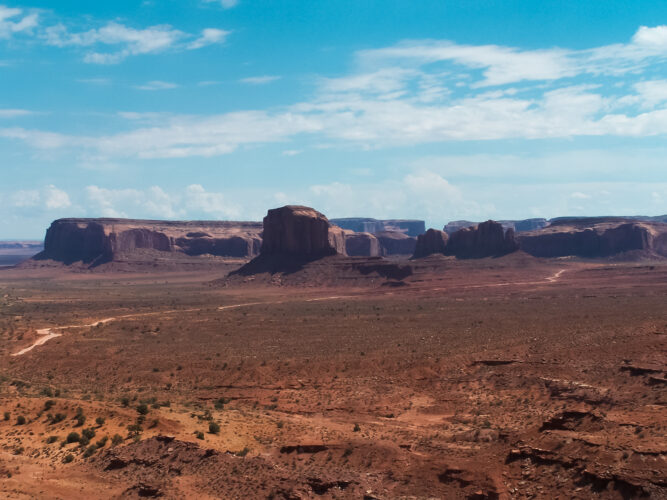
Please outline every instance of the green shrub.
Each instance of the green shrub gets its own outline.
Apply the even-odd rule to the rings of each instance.
[[[241,451],[235,452],[235,455],[239,457],[244,457],[248,454],[250,450],[248,447],[244,447]]]
[[[58,440],[58,436],[51,436],[47,438],[46,441],[47,444],[51,444],[57,441]]]
[[[103,448],[106,444],[108,441],[108,436],[104,436],[104,437],[99,440],[98,440],[96,444],[98,448]]]
[[[82,446],[86,446],[90,443],[90,439],[89,438],[85,436],[81,436],[79,440],[79,444]]]
[[[103,417],[97,417],[96,419],[96,423],[99,427],[100,426],[104,425],[105,421],[105,418]]]
[[[66,442],[69,443],[74,443],[79,442],[81,438],[80,435],[76,432],[71,432],[67,435],[66,440]]]
[[[86,416],[81,413],[77,413],[77,414],[75,417],[75,418],[77,422],[75,426],[78,427],[83,426],[86,420]]]
[[[51,400],[47,400],[44,405],[44,411],[47,411],[51,409],[55,403],[55,401]]]
[[[70,463],[74,460],[74,456],[71,454],[67,454],[63,459],[63,463]]]
[[[94,429],[92,428],[82,429],[82,435],[90,440],[91,439],[95,436],[96,433]]]
[[[112,446],[116,446],[122,443],[123,442],[123,438],[119,434],[115,434],[112,438],[111,443],[112,441]]]
[[[214,434],[219,434],[220,430],[220,425],[217,423],[213,421],[212,421],[210,422],[209,423],[209,433]]]
[[[128,397],[125,397],[121,398],[121,405],[124,407],[128,407],[130,402],[130,400]]]
[[[203,440],[204,438],[204,433],[200,431],[195,431],[195,435],[197,439]]]
[[[149,412],[149,408],[148,407],[145,403],[142,403],[138,405],[136,409],[139,414],[141,415],[145,415]]]
[[[87,447],[83,455],[84,458],[87,458],[93,455],[97,450],[97,445],[95,444],[93,444]]]
[[[353,430],[353,432],[359,432],[361,429],[358,423],[355,423]]]
[[[16,425],[25,425],[26,421],[26,418],[23,416],[21,415],[17,417]]]
[[[10,419],[10,413],[8,412],[4,412],[4,420],[7,421]]]

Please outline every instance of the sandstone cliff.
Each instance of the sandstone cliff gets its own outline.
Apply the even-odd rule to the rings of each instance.
[[[505,230],[501,224],[497,222],[489,220],[474,227],[468,227],[459,230],[450,235],[446,248],[446,254],[455,256],[458,258],[475,258],[494,257],[504,255],[519,249],[514,233],[512,228]]]
[[[378,239],[372,234],[365,232],[356,232],[346,231],[345,236],[346,252],[348,256],[356,256],[375,257],[381,255],[381,248]]]
[[[413,255],[415,248],[417,239],[415,237],[411,237],[401,232],[383,231],[375,235],[380,244],[381,256],[400,255],[404,255],[409,256]]]
[[[413,258],[419,258],[428,256],[434,254],[445,254],[448,237],[447,233],[434,229],[428,229],[425,233],[418,236],[414,253]]]
[[[605,257],[631,252],[641,252],[667,256],[667,223],[633,222],[623,219],[614,218],[572,219],[563,218],[556,220],[546,229],[520,234],[519,239],[521,250],[538,257],[552,257],[575,256],[590,258]]]
[[[69,264],[79,261],[86,263],[101,263],[113,260],[117,255],[131,253],[137,250],[144,249],[166,252],[179,252],[193,256],[207,254],[224,257],[251,258],[260,251],[262,224],[253,222],[203,221],[163,221],[102,218],[98,219],[62,219],[54,221],[46,232],[44,251],[37,257],[41,259],[51,259]]]
[[[329,223],[328,219],[321,213],[311,208],[302,206],[287,206],[269,210],[263,222],[263,241],[261,249],[261,255],[289,255],[307,258],[314,258],[338,254],[345,254],[345,233],[342,229]]]
[[[425,231],[425,223],[423,220],[401,219],[380,220],[371,218],[339,218],[337,219],[330,219],[332,223],[344,229],[356,232],[365,232],[374,234],[385,231],[400,232],[412,237],[416,237]]]

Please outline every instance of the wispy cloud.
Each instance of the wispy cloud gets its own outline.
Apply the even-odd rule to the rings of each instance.
[[[224,42],[231,32],[225,30],[210,28],[203,30],[200,37],[193,41],[188,44],[187,47],[188,49],[193,50],[201,48],[210,45]]]
[[[235,7],[239,4],[239,0],[204,0],[204,2],[209,3],[218,3],[225,9],[230,9]]]
[[[38,26],[38,13],[26,13],[22,8],[11,8],[4,5],[0,5],[0,39],[7,39],[18,33],[25,32],[30,32]]]
[[[241,83],[253,85],[262,85],[270,83],[281,79],[281,76],[269,75],[265,75],[261,76],[247,77],[239,80]]]
[[[101,27],[79,32],[73,32],[65,25],[61,23],[45,28],[40,37],[49,45],[59,47],[71,47],[94,48],[84,54],[84,62],[99,64],[116,64],[131,56],[155,54],[178,49],[195,50],[209,45],[223,42],[230,32],[221,29],[211,28],[204,29],[199,36],[186,33],[167,25],[159,25],[141,29],[133,28],[117,22],[110,22]],[[99,51],[97,47],[104,47],[114,50]]]
[[[168,90],[178,88],[179,85],[171,82],[159,81],[151,81],[146,83],[142,85],[135,86],[136,89],[148,91],[164,90]]]
[[[21,117],[29,115],[34,114],[34,112],[28,110],[22,109],[0,109],[0,118],[10,118]]]

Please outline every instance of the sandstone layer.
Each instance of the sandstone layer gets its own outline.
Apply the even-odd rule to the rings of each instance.
[[[178,252],[192,256],[207,254],[224,257],[250,258],[258,254],[261,243],[261,224],[252,222],[206,221],[164,221],[101,218],[97,219],[60,219],[53,222],[46,233],[44,251],[38,255],[38,259],[50,259],[69,264],[80,261],[86,263],[101,263],[111,261],[120,254],[131,253],[142,249],[166,252]]]
[[[418,258],[425,257],[434,254],[444,254],[445,252],[448,239],[448,235],[443,231],[432,229],[428,229],[425,233],[418,236],[415,251],[413,257]]]
[[[505,230],[501,224],[497,222],[489,220],[480,224],[475,227],[470,227],[461,229],[452,234],[449,238],[446,249],[446,254],[455,256],[458,258],[473,258],[494,257],[508,254],[518,249],[518,244],[515,238],[514,230],[512,228]]]
[[[425,231],[425,224],[424,220],[396,219],[381,220],[370,218],[340,218],[336,219],[331,219],[332,223],[344,229],[356,232],[366,232],[375,234],[383,231],[402,232],[409,236],[415,237],[421,234]]]
[[[667,223],[636,222],[623,219],[601,218],[583,219],[569,219],[563,218],[555,221],[546,229],[524,233],[519,236],[520,247],[523,251],[538,257],[552,257],[575,256],[589,258],[597,258],[629,253],[644,253],[667,257]]]
[[[346,231],[345,238],[346,252],[348,256],[354,256],[375,257],[381,255],[381,249],[379,241],[373,234],[365,232],[356,232]]]
[[[381,247],[381,256],[404,255],[409,256],[414,253],[417,239],[401,232],[389,231],[382,231],[384,232],[376,233],[375,235],[379,242]]]
[[[261,255],[290,255],[300,257],[313,258],[345,253],[345,233],[341,228],[332,225],[324,215],[310,207],[300,206],[286,206],[269,210],[263,222],[264,233],[261,251]]]

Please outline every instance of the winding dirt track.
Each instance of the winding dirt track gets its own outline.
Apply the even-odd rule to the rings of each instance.
[[[120,319],[129,319],[162,314],[192,312],[197,312],[202,310],[202,308],[193,308],[189,309],[178,309],[163,311],[129,314],[105,318],[91,323],[80,325],[70,325],[38,329],[36,332],[39,336],[35,342],[29,346],[17,352],[12,354],[12,356],[20,356],[25,354],[37,347],[43,345],[51,339],[62,336],[62,333],[55,333],[61,330],[88,328],[107,323]],[[544,282],[553,283],[559,281],[566,269],[562,269],[557,272],[547,277],[540,281],[494,283],[478,285],[472,285],[462,288],[474,288],[497,287],[513,285],[528,285],[543,284]],[[242,303],[223,306],[218,307],[218,310],[226,310],[257,305],[270,305],[281,304],[287,302],[285,299],[280,301],[273,301]],[[313,298],[303,300],[303,302],[311,302],[343,299],[354,297],[353,295],[338,295],[332,296]],[[434,292],[443,288],[433,288]]]

